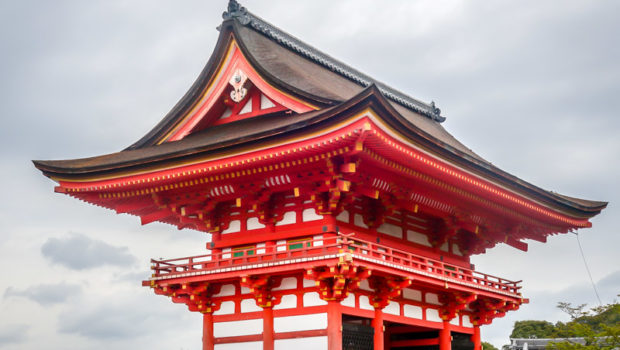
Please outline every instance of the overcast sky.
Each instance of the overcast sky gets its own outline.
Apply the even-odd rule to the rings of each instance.
[[[200,349],[202,317],[139,285],[149,274],[149,259],[203,253],[207,235],[157,224],[141,227],[137,218],[114,213],[52,192],[54,184],[35,170],[29,160],[77,158],[115,152],[133,143],[158,122],[192,84],[212,52],[226,1],[162,1],[144,0],[66,1],[0,0],[0,114],[3,123],[0,132],[3,196],[0,207],[0,349]],[[580,240],[603,303],[612,302],[620,292],[619,213],[620,97],[620,1],[325,1],[246,1],[242,2],[250,11],[323,51],[416,98],[435,101],[447,118],[444,126],[469,147],[503,169],[538,186],[572,196],[612,202],[593,222],[594,228],[579,231]],[[596,305],[596,300],[574,234],[551,237],[546,244],[531,242],[527,254],[503,245],[473,259],[477,270],[522,282],[530,304],[483,328],[483,338],[498,346],[506,343],[515,320],[543,318],[566,320],[554,307],[559,300]]]

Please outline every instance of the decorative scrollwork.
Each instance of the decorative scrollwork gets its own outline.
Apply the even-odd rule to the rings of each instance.
[[[229,81],[229,83],[233,86],[233,90],[231,91],[230,95],[233,101],[237,103],[244,99],[247,93],[247,89],[243,87],[243,86],[247,80],[247,76],[241,69],[237,69]]]

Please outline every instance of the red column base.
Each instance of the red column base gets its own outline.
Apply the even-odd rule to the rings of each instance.
[[[274,350],[274,346],[275,342],[274,340],[273,315],[273,309],[270,307],[264,307],[263,310],[263,350]]]
[[[214,350],[214,344],[213,321],[213,313],[203,313],[203,345],[202,350]]]
[[[374,350],[384,350],[384,330],[383,313],[382,309],[375,308],[375,314],[374,318],[371,322],[374,329]]]
[[[481,337],[480,328],[479,326],[475,326],[474,328],[474,332],[471,337],[471,340],[474,344],[474,350],[482,350],[481,341]]]
[[[328,341],[328,350],[342,350],[342,316],[340,307],[340,303],[337,301],[328,301],[327,311],[328,323],[327,331]]]
[[[451,350],[451,343],[452,341],[451,337],[450,324],[448,321],[444,321],[443,324],[443,329],[440,330],[439,335],[439,349],[442,350]]]

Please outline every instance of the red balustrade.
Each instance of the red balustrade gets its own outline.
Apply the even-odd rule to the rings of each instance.
[[[396,265],[401,269],[409,269],[416,273],[432,277],[441,277],[489,288],[511,294],[518,295],[521,288],[520,281],[512,281],[443,262],[371,242],[352,238],[343,235],[336,238],[314,239],[295,244],[290,243],[265,247],[241,249],[227,252],[221,252],[205,255],[163,260],[151,259],[154,277],[165,277],[174,278],[174,275],[198,271],[203,271],[273,262],[280,262],[305,258],[334,255],[342,253],[383,265]]]

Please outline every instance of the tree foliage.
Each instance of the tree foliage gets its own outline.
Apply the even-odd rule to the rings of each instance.
[[[556,329],[554,325],[550,322],[546,321],[530,320],[524,321],[517,321],[514,326],[513,330],[510,336],[512,338],[554,338],[556,334]]]
[[[568,323],[558,322],[554,324],[547,321],[530,320],[516,322],[510,338],[557,338],[556,342],[550,342],[546,349],[553,350],[607,350],[620,349],[620,303],[614,303],[592,308],[588,310],[585,304],[574,306],[570,303],[560,302],[557,307],[568,314],[571,319]],[[569,338],[584,338],[585,344],[574,342]]]
[[[548,345],[546,349],[555,350],[611,350],[620,348],[620,303],[609,304],[593,308],[585,312],[585,305],[579,305],[574,307],[569,303],[559,303],[557,307],[571,315],[571,321],[565,323],[559,322],[555,325],[560,331],[562,338],[581,337],[585,339],[585,344],[576,343],[566,339],[565,341],[553,342]]]
[[[499,350],[491,344],[487,342],[482,342],[481,345],[483,350]]]

